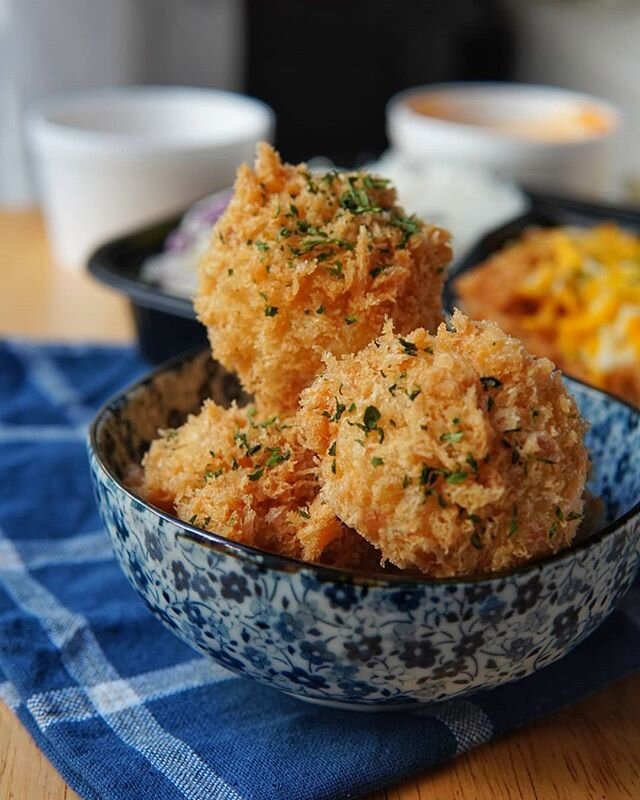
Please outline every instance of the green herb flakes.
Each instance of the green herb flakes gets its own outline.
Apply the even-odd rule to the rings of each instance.
[[[460,442],[464,435],[463,431],[457,431],[449,432],[445,433],[440,436],[440,440],[444,442],[456,443]]]
[[[407,340],[403,339],[402,337],[398,337],[398,340],[404,350],[405,354],[413,356],[417,354],[418,349],[416,344]]]
[[[479,379],[485,391],[492,389],[496,389],[501,387],[503,383],[499,379],[493,376],[484,376]]]
[[[470,536],[470,541],[472,545],[475,549],[479,550],[483,549],[483,545],[478,533],[479,532],[475,532]]]

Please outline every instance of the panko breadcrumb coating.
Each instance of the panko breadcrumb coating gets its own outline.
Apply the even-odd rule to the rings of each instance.
[[[458,311],[453,315],[451,331],[441,324],[435,337],[420,328],[405,337],[395,334],[389,322],[380,337],[358,354],[326,358],[326,369],[302,395],[298,420],[306,445],[320,457],[321,497],[336,515],[381,550],[382,557],[401,568],[415,567],[432,576],[452,576],[503,570],[563,548],[573,540],[583,512],[583,493],[589,458],[583,442],[585,424],[550,360],[532,357],[518,341],[507,336],[493,323],[471,321]]]
[[[201,262],[195,307],[200,320],[207,326],[214,357],[230,370],[236,372],[246,390],[254,394],[259,407],[279,413],[296,408],[299,393],[320,372],[324,352],[338,355],[358,351],[379,334],[386,316],[391,318],[400,334],[421,326],[433,331],[442,319],[442,290],[445,268],[451,257],[448,232],[407,216],[396,203],[396,193],[386,180],[363,173],[330,172],[323,176],[312,175],[305,165],[285,165],[271,146],[260,144],[254,171],[245,165],[239,169],[232,200],[212,232],[211,246]]]
[[[181,428],[161,431],[161,437],[153,442],[143,461],[144,474],[142,492],[153,504],[176,513],[179,518],[239,542],[291,557],[355,568],[368,568],[380,563],[380,554],[353,531],[349,531],[317,497],[318,485],[312,454],[300,446],[294,421],[276,417],[258,418],[254,409],[223,408],[208,400],[197,415],[191,415]]]

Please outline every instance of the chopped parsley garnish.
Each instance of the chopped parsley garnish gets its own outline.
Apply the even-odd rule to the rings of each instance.
[[[353,402],[352,402],[348,409],[348,412],[351,413],[355,411],[356,409],[356,404]]]
[[[377,277],[384,271],[385,267],[381,266],[378,266],[372,269],[371,269],[369,273],[372,279],[374,279]]]
[[[307,187],[312,194],[316,194],[318,192],[318,188],[309,172],[303,171],[302,174],[305,179],[307,183]]]
[[[478,473],[478,465],[475,459],[471,453],[468,453],[466,457],[466,462],[470,467],[474,475]]]
[[[255,481],[259,480],[262,476],[264,472],[264,467],[259,467],[253,472],[248,475],[249,480],[254,481]]]
[[[210,479],[214,479],[218,477],[223,474],[224,470],[221,468],[214,470],[209,470],[205,471],[204,476],[205,481],[208,481]]]
[[[332,456],[335,456],[336,454],[336,444],[338,444],[334,441],[328,451],[328,454]]]
[[[404,351],[407,355],[415,356],[417,353],[417,345],[414,343],[406,340],[401,337],[398,337],[398,340],[402,347]]]
[[[509,532],[509,536],[513,536],[518,530],[518,512],[517,505],[514,504],[512,507],[512,513],[510,523]]]
[[[309,513],[307,510],[303,509],[298,509],[297,512],[301,518],[308,520],[311,518]]]
[[[479,379],[485,390],[491,389],[498,388],[502,386],[502,382],[497,378],[493,376],[484,376]]]
[[[358,317],[352,316],[348,316],[344,318],[344,320],[347,325],[351,325],[357,322],[358,322]]]
[[[273,317],[278,314],[279,308],[272,305],[266,305],[264,311],[265,316],[269,317]]]
[[[363,185],[368,189],[384,189],[390,184],[390,179],[378,177],[372,175],[368,173],[363,175],[362,181]]]
[[[338,178],[339,174],[337,170],[331,170],[322,176],[321,180],[329,186],[332,186],[333,180]]]
[[[460,470],[459,471],[451,472],[446,478],[447,483],[454,485],[461,483],[468,477],[468,472]]]
[[[290,458],[291,453],[287,450],[283,452],[280,447],[272,447],[268,448],[269,456],[265,462],[264,466],[268,468],[272,468],[286,461]]]
[[[374,406],[367,406],[363,416],[363,422],[365,430],[368,432],[376,429],[381,416],[379,410]]]
[[[417,387],[415,387],[411,392],[407,392],[407,395],[411,401],[414,401],[421,392],[421,388]]]
[[[240,447],[242,447],[248,451],[249,447],[247,436],[247,434],[237,429],[234,434],[234,439],[238,442]]]
[[[341,278],[344,277],[343,269],[342,264],[339,260],[336,260],[333,266],[326,268],[327,273],[335,277]]]
[[[336,408],[334,416],[329,420],[333,422],[338,422],[346,409],[346,405],[338,401],[337,397],[335,396]]]
[[[416,234],[421,229],[421,223],[415,216],[407,217],[398,215],[394,215],[391,220],[391,224],[401,229],[403,233],[401,240],[399,244],[399,248],[404,248],[412,234]]]
[[[348,187],[341,195],[339,199],[339,203],[342,208],[354,214],[369,213],[379,212],[382,208],[368,194],[365,188],[357,186],[359,176],[349,176],[347,179]]]
[[[285,226],[283,226],[280,230],[279,235],[283,238],[287,238],[291,236],[292,232],[290,229]]]
[[[483,549],[483,545],[480,539],[478,532],[476,531],[470,536],[470,541],[473,547],[478,550]]]
[[[331,465],[331,470],[333,474],[336,474],[336,459],[334,458]]]
[[[454,431],[445,433],[440,436],[440,440],[445,442],[456,443],[460,442],[464,435],[463,431]]]
[[[571,512],[567,515],[566,519],[569,521],[574,521],[582,518],[582,514],[578,512]]]
[[[432,486],[438,479],[441,476],[447,477],[450,473],[444,469],[427,465],[423,465],[420,476],[420,485]]]
[[[260,250],[262,252],[266,252],[270,249],[267,243],[262,241],[257,241],[256,240],[255,245],[259,251]]]
[[[371,459],[371,463],[374,468],[376,468],[384,464],[384,459],[380,457],[375,456]]]
[[[298,211],[295,205],[291,204],[289,206],[289,210],[285,215],[285,216],[290,217],[298,217],[299,215]]]
[[[378,425],[381,415],[378,409],[374,406],[367,406],[365,409],[362,423],[353,423],[347,420],[347,424],[357,427],[367,435],[372,432],[378,432],[380,444],[384,441],[384,430]]]
[[[197,514],[193,514],[189,520],[189,523],[194,525],[197,519]]]
[[[324,305],[320,305],[316,310],[316,314],[320,315],[324,314],[325,310],[326,310]]]
[[[405,474],[403,478],[403,482],[402,483],[403,489],[405,489],[409,487],[412,483],[412,481],[410,477],[406,474]]]

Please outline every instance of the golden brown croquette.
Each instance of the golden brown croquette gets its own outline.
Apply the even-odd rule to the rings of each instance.
[[[434,337],[421,328],[404,337],[394,332],[390,321],[381,336],[358,354],[326,358],[326,369],[302,395],[298,419],[304,442],[320,460],[321,498],[341,520],[381,550],[383,558],[401,568],[415,568],[434,576],[461,575],[503,570],[563,548],[573,540],[581,518],[588,457],[583,441],[584,423],[552,362],[529,355],[520,342],[507,336],[493,323],[471,321],[456,311],[450,331],[443,323]]]
[[[230,204],[213,229],[210,246],[200,266],[198,290],[195,305],[199,318],[207,326],[214,357],[236,374],[263,409],[279,413],[296,409],[300,391],[320,372],[324,352],[340,355],[361,349],[380,333],[385,317],[391,317],[399,334],[420,326],[433,330],[442,319],[442,290],[445,268],[451,257],[448,232],[408,216],[396,203],[396,193],[386,180],[361,172],[312,174],[305,165],[285,165],[271,146],[260,144],[254,170],[245,165],[240,168]]]
[[[316,471],[312,454],[300,446],[294,420],[284,418],[259,416],[255,409],[222,408],[209,399],[197,415],[191,415],[181,428],[162,431],[159,439],[153,442],[143,462],[144,474],[142,493],[154,504],[176,513],[179,518],[238,542],[288,556],[323,563],[362,569],[379,565],[380,555],[363,539],[340,522],[326,505],[319,501]]]

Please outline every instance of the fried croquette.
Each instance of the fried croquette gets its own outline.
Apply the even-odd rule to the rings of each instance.
[[[291,557],[351,568],[368,568],[380,563],[380,556],[368,543],[341,523],[325,504],[318,501],[318,483],[312,454],[300,446],[294,421],[279,417],[258,418],[255,409],[223,408],[208,399],[198,415],[192,415],[181,428],[162,431],[160,438],[153,442],[143,461],[144,472],[141,492],[155,505],[176,513],[179,518],[238,542]]]
[[[386,180],[361,172],[312,174],[305,165],[285,165],[271,146],[260,144],[254,171],[247,166],[240,167],[231,203],[213,229],[211,242],[199,268],[199,288],[194,303],[200,320],[207,326],[214,357],[238,376],[263,410],[276,413],[295,410],[301,389],[309,385],[320,370],[324,352],[340,355],[361,349],[380,333],[385,317],[393,319],[397,331],[403,334],[419,326],[434,330],[442,319],[442,286],[450,252],[448,232],[406,215],[396,203],[396,193]]]
[[[449,576],[500,571],[563,548],[572,542],[583,513],[583,493],[589,458],[583,442],[585,424],[550,360],[532,357],[520,343],[489,322],[473,322],[456,311],[450,331],[443,323],[434,337],[421,328],[403,337],[393,331],[392,322],[387,323],[381,336],[356,355],[326,356],[326,370],[303,392],[298,420],[304,443],[319,456],[321,498],[337,516],[380,550],[384,559],[401,568],[416,568],[431,576]]]

